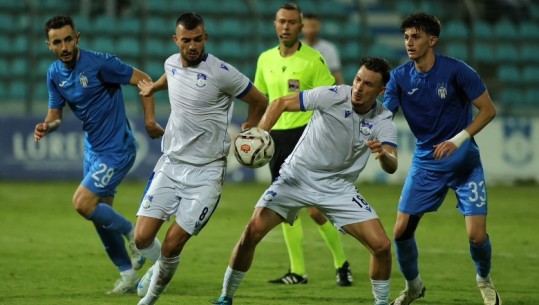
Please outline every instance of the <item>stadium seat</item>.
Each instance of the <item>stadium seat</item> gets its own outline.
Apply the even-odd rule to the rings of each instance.
[[[495,50],[489,43],[477,42],[474,45],[473,53],[473,57],[476,61],[484,63],[493,63],[496,61]]]
[[[233,37],[242,38],[248,36],[252,27],[247,25],[245,21],[237,19],[230,19],[222,19],[216,23],[215,29],[212,29],[219,38],[223,38],[227,40]]]
[[[164,72],[164,59],[163,61],[157,60],[151,60],[146,62],[143,69],[152,79],[157,80]]]
[[[539,104],[539,88],[530,88],[526,90],[525,95],[525,104],[531,106],[538,106]]]
[[[523,68],[522,77],[522,82],[529,85],[534,85],[535,87],[539,86],[539,66],[535,65],[527,65]],[[539,105],[539,100],[538,103]]]
[[[524,95],[521,90],[511,87],[507,87],[509,88],[504,88],[500,90],[499,97],[495,100],[498,102],[503,105],[522,105],[525,103],[524,99]]]
[[[406,16],[417,11],[418,9],[417,5],[413,1],[409,0],[400,0],[402,1],[397,1],[396,8],[398,13],[402,16]]]
[[[457,41],[451,41],[445,45],[445,54],[452,57],[465,61],[467,61],[469,57],[469,53],[468,46],[466,43]]]
[[[113,36],[115,31],[118,27],[116,19],[106,16],[98,16],[100,17],[96,17],[93,21],[93,25],[92,29],[93,33],[94,34],[98,36],[102,35],[109,36]]]
[[[342,29],[342,35],[343,35],[349,39],[359,39],[362,33],[362,26],[360,22],[356,21],[350,21],[345,23],[344,27]]]
[[[15,20],[11,14],[7,13],[0,13],[0,29],[1,27],[3,33],[8,32],[8,33],[13,32],[17,30],[15,26],[14,27]],[[5,1],[0,1],[0,2],[4,2]]]
[[[539,44],[529,42],[531,43],[524,43],[521,48],[521,55],[520,59],[525,62],[530,63],[539,63]]]
[[[96,51],[99,52],[107,53],[116,55],[117,51],[113,38],[105,36],[98,36],[93,40],[91,49]]]
[[[342,62],[343,61],[356,61],[358,64],[362,53],[362,49],[361,46],[357,40],[352,40],[344,44],[343,48],[339,50],[340,52]]]
[[[539,21],[537,21],[525,20],[520,23],[519,28],[519,36],[521,39],[528,40],[533,40],[537,41],[538,38],[539,40]]]
[[[152,36],[156,35],[160,35],[172,37],[174,33],[174,22],[168,20],[162,17],[156,16],[151,16],[146,19],[146,23],[143,29],[147,34],[151,34]]]
[[[8,61],[4,58],[0,58],[0,79],[6,78],[6,79],[10,77],[11,75]],[[3,83],[5,81],[0,81],[0,83]]]
[[[125,18],[119,19],[117,23],[117,30],[119,34],[126,35],[137,35],[140,33],[141,29],[141,21],[138,19],[127,17]],[[164,27],[161,31],[162,32],[164,31]]]
[[[519,61],[520,59],[520,53],[517,47],[514,43],[502,43],[497,45],[496,50],[496,59],[501,62],[510,62],[510,63]]]
[[[27,59],[23,57],[24,58],[16,58],[12,59],[9,70],[12,75],[18,77],[20,77],[27,76],[30,72],[28,68],[28,63]]]
[[[133,58],[139,56],[140,52],[140,44],[138,39],[127,37],[123,37],[125,38],[120,38],[117,43],[116,48],[117,55],[121,57],[126,56]]]
[[[449,39],[447,40],[452,40],[456,39],[458,40],[462,39],[462,40],[466,39],[469,35],[469,27],[461,20],[448,20],[442,30],[442,33],[443,37]]]
[[[506,19],[503,19],[499,21],[494,25],[494,34],[496,39],[505,40],[515,40],[519,39],[519,32],[517,27],[510,20]]]
[[[474,38],[482,40],[492,40],[494,39],[494,35],[492,27],[486,22],[480,20],[476,20],[472,25],[472,31]]]
[[[1,34],[0,35],[0,54],[11,54],[12,52],[11,48],[10,47],[11,45],[9,36]]]
[[[522,80],[522,76],[518,67],[519,66],[513,65],[507,65],[503,64],[498,66],[497,72],[497,76],[502,85],[508,84],[511,85],[518,84],[523,81]]]
[[[7,94],[8,98],[17,99],[22,99],[26,97],[28,90],[27,86],[26,85],[26,81],[20,80],[10,81],[7,91]]]

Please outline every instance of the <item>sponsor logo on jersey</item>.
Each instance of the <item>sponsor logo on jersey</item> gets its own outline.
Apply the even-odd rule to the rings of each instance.
[[[65,79],[63,82],[62,80],[59,84],[59,87],[64,87],[67,83],[67,82]]]
[[[198,73],[197,75],[197,79],[196,86],[199,87],[205,87],[206,83],[207,77],[206,75],[202,73]]]
[[[269,190],[265,193],[265,194],[263,198],[263,200],[264,200],[268,202],[272,201],[272,200],[277,194],[276,192]]]
[[[438,96],[442,99],[445,99],[447,95],[447,84],[442,82],[437,84],[437,92]]]
[[[329,91],[331,91],[335,93],[337,93],[337,87],[335,86],[333,86],[329,88]]]
[[[408,95],[412,95],[418,90],[420,89],[418,88],[413,88],[412,90],[407,92]]]
[[[148,209],[150,207],[153,200],[153,195],[146,194],[143,199],[142,203],[142,207],[145,209]]]
[[[288,82],[288,86],[289,92],[299,92],[300,90],[300,81],[297,79],[289,79]]]
[[[80,73],[79,75],[79,79],[82,86],[82,87],[86,88],[88,85],[88,80],[87,76],[83,73]]]
[[[229,71],[229,68],[223,63],[221,63],[220,66],[220,68],[225,69],[223,70]]]

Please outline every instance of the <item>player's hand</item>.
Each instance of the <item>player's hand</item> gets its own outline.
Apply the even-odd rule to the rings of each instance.
[[[371,140],[367,142],[367,145],[371,151],[371,153],[375,154],[375,159],[379,159],[384,153],[385,155],[385,150],[383,149],[382,144],[379,140],[375,139],[376,140]]]
[[[148,124],[145,125],[147,133],[150,138],[155,139],[162,137],[164,133],[164,130],[158,123],[155,122]]]
[[[49,124],[45,122],[41,123],[38,123],[35,127],[34,134],[35,142],[37,142],[46,135],[49,129]]]
[[[140,82],[136,85],[140,89],[139,93],[142,96],[148,97],[152,95],[153,93],[153,88],[154,82],[147,80],[143,79],[145,80],[138,81]]]
[[[445,157],[445,158],[449,158],[457,149],[456,145],[453,143],[449,141],[445,141],[440,144],[434,145],[435,150],[433,156],[435,160],[439,160]]]

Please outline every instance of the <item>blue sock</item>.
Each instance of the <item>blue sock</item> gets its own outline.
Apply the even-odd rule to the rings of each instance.
[[[103,226],[104,228],[120,232],[121,234],[126,235],[132,230],[132,224],[124,217],[120,214],[115,211],[112,207],[108,205],[103,203],[99,203],[93,213],[88,219],[94,222]]]
[[[415,239],[414,237],[410,238],[412,239],[395,241],[396,254],[399,267],[403,275],[407,281],[411,281],[415,279],[419,275],[418,266],[418,251]]]
[[[488,234],[486,240],[482,244],[478,245],[474,244],[470,242],[470,253],[475,265],[475,268],[478,275],[485,278],[489,275],[491,267],[491,252],[492,252],[490,240]]]
[[[121,233],[109,229],[103,228],[100,224],[94,223],[98,234],[99,235],[107,253],[109,257],[114,264],[118,268],[120,272],[132,269],[131,260],[126,250],[125,245],[124,239]]]

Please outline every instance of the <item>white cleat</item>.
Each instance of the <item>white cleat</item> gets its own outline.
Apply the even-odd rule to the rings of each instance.
[[[486,281],[478,281],[477,283],[483,299],[484,301],[484,305],[502,305],[502,301],[499,295],[494,286],[490,280]]]
[[[414,301],[424,296],[426,288],[423,284],[421,284],[421,288],[417,291],[415,291],[411,292],[407,289],[401,292],[400,295],[389,305],[408,305],[412,303]]]
[[[111,295],[133,293],[137,287],[138,279],[136,272],[133,272],[132,275],[121,275],[121,278],[115,282],[114,287],[113,289],[107,292],[106,293],[106,294]]]
[[[147,271],[143,277],[142,277],[137,286],[137,295],[141,298],[143,298],[146,294],[149,288],[151,281],[151,280],[153,273],[153,266],[151,266]]]

